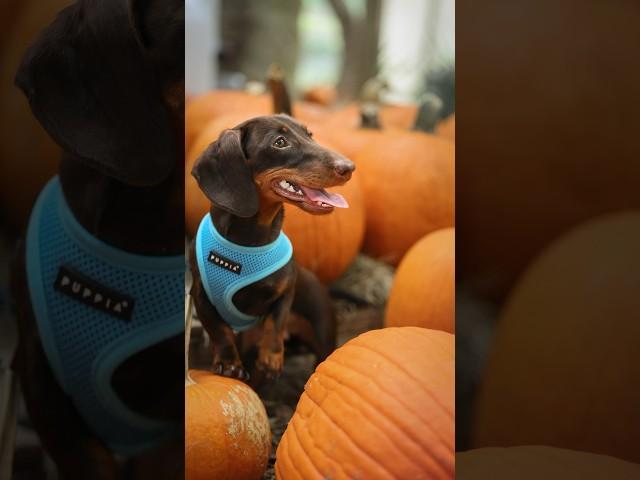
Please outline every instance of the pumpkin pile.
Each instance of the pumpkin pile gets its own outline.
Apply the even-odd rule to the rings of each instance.
[[[360,478],[373,480],[383,478],[422,479],[452,479],[454,474],[454,337],[448,333],[414,327],[401,327],[369,331],[351,340],[331,354],[308,380],[295,412],[281,440],[276,453],[276,475],[279,480],[325,478],[339,479]]]

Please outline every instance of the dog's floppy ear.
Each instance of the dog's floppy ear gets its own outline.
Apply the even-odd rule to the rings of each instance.
[[[246,218],[254,216],[258,212],[259,204],[259,197],[252,173],[242,148],[241,131],[237,129],[223,131],[219,138],[206,149],[196,161],[192,170],[192,174],[196,179],[201,189],[213,204],[237,216]]]
[[[34,114],[55,141],[64,149],[77,155],[98,171],[131,185],[154,185],[166,179],[177,163],[178,143],[169,112],[162,99],[162,86],[151,59],[137,34],[138,22],[130,3],[138,0],[80,0],[64,10],[27,51],[17,72],[16,83],[26,94]]]

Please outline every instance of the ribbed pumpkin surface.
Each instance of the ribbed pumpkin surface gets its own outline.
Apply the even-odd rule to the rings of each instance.
[[[315,273],[322,282],[329,282],[335,280],[347,269],[359,251],[363,241],[365,224],[364,204],[359,177],[356,170],[351,180],[341,187],[333,187],[328,190],[342,194],[351,206],[347,209],[336,209],[328,215],[312,215],[293,205],[285,204],[284,232],[289,236],[294,248],[294,256],[297,262]]]
[[[389,130],[372,141],[354,158],[362,182],[365,201],[366,225],[364,247],[365,253],[395,265],[416,241],[432,231],[454,225],[455,148],[452,142],[435,136],[413,131]]]
[[[185,386],[185,475],[187,480],[256,480],[261,479],[266,467],[270,450],[270,427],[263,404],[253,390],[242,382],[206,372],[190,371],[191,378],[197,383]]]
[[[454,281],[455,259],[455,232],[452,227],[431,233],[416,243],[403,258],[397,270],[387,305],[385,326],[416,326],[446,331],[451,333],[455,332],[455,288]]]
[[[385,479],[452,479],[454,475],[454,336],[448,333],[413,327],[401,327],[370,331],[350,341],[330,355],[317,369],[307,383],[296,410],[280,442],[276,457],[276,475],[279,480],[362,479],[370,480]]]
[[[544,479],[553,480],[557,479],[568,480],[630,480],[640,478],[640,465],[620,460],[613,457],[544,446],[520,446],[508,448],[485,448],[457,453],[456,459],[456,478],[460,480],[539,480]]]

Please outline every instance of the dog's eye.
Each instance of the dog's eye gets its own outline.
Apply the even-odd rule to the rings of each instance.
[[[288,146],[289,144],[284,136],[280,136],[274,141],[273,146],[274,146],[278,148],[284,148]]]

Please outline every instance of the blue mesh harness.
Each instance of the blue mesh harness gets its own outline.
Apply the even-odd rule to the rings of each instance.
[[[32,212],[27,233],[26,261],[30,296],[44,350],[58,382],[70,397],[83,419],[101,440],[113,450],[124,455],[133,455],[163,443],[180,431],[178,425],[146,418],[128,408],[119,398],[111,385],[112,373],[122,362],[146,348],[184,331],[184,257],[147,257],[118,250],[96,239],[77,222],[66,203],[58,178],[54,177],[40,194]]]
[[[254,326],[262,318],[242,313],[233,303],[233,297],[235,293],[246,286],[262,280],[288,263],[292,256],[293,248],[288,238],[282,231],[274,242],[260,247],[248,247],[235,244],[221,236],[214,226],[208,213],[201,221],[196,235],[195,246],[198,267],[203,287],[209,299],[223,319],[236,331],[244,331]]]

